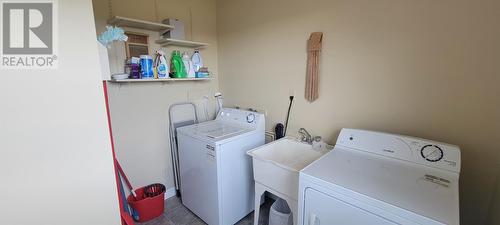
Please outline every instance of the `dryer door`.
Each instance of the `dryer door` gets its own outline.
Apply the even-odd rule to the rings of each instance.
[[[302,224],[309,225],[344,225],[348,224],[365,225],[384,225],[399,224],[380,216],[374,214],[348,202],[323,193],[311,188],[307,188],[305,191],[305,204],[303,222]]]

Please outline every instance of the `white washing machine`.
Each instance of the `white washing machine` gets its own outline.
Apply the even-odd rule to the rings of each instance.
[[[369,131],[349,129],[342,129],[334,149],[301,171],[299,181],[299,215],[298,220],[300,225],[364,225],[409,224],[441,225],[446,224],[459,225],[459,193],[460,151],[457,146],[411,137]]]
[[[218,115],[216,120],[179,128],[177,130],[179,149],[180,187],[183,204],[209,225],[232,225],[254,210],[254,187],[251,157],[246,154],[247,151],[265,143],[265,118],[263,114],[236,109],[224,108]]]

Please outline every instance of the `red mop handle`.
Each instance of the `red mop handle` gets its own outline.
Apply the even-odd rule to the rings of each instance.
[[[115,157],[115,161],[120,174],[121,174],[130,190],[133,190],[133,188],[130,182],[127,177],[123,171],[123,170],[117,159]]]

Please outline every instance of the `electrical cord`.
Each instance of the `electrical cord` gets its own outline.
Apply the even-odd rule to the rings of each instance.
[[[294,97],[295,96],[289,96],[290,101],[289,103],[288,112],[287,110],[287,115],[285,123],[284,136],[286,136],[288,125],[290,113]]]

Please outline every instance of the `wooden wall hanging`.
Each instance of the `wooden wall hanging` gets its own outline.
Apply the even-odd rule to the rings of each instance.
[[[308,40],[307,47],[307,66],[306,79],[305,94],[305,98],[310,102],[312,102],[319,98],[319,72],[320,52],[322,48],[322,42],[323,32],[313,32]]]

